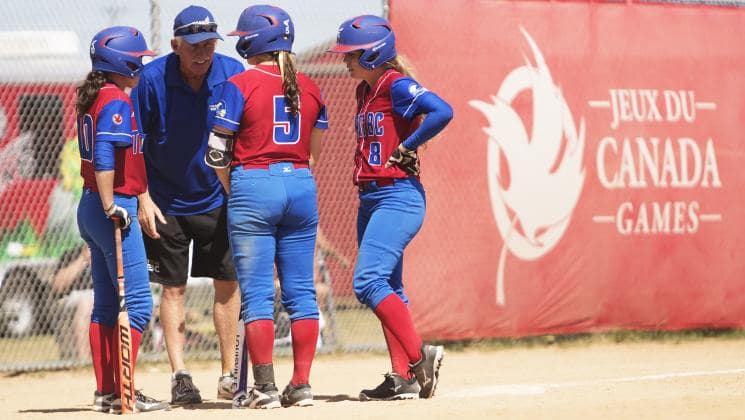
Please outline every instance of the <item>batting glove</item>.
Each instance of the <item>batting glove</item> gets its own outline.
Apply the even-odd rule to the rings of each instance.
[[[419,159],[416,150],[410,150],[402,153],[399,148],[396,148],[386,163],[386,167],[397,166],[409,175],[419,176],[420,172]]]
[[[126,209],[117,205],[114,202],[105,212],[106,216],[117,224],[118,224],[119,228],[123,230],[128,228],[131,223],[131,219]]]

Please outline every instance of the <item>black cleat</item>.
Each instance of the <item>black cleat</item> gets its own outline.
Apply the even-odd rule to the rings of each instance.
[[[281,399],[282,407],[298,406],[302,407],[314,405],[311,387],[309,384],[301,384],[294,387],[290,382],[282,392]]]
[[[373,389],[362,390],[359,395],[360,401],[384,401],[395,400],[418,399],[420,394],[420,388],[415,377],[408,380],[395,373],[386,373],[384,380],[380,385]]]
[[[248,393],[245,398],[241,400],[240,404],[242,407],[246,407],[254,409],[263,409],[280,408],[281,406],[279,393],[277,388],[274,383],[268,383],[264,384],[254,384],[254,386]]]
[[[202,400],[199,389],[193,383],[192,378],[189,372],[184,370],[178,370],[175,374],[171,382],[171,395],[172,397],[171,404],[177,405],[198,404],[202,402]]]
[[[415,375],[420,387],[419,398],[430,398],[434,395],[439,378],[439,371],[444,354],[444,346],[422,345],[421,353],[422,359],[409,367]]]

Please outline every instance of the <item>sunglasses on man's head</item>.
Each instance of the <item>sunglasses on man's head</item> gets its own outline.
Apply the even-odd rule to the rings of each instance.
[[[199,33],[210,32],[217,32],[217,23],[199,24],[194,24],[189,24],[178,27],[174,31],[174,36],[182,36]]]

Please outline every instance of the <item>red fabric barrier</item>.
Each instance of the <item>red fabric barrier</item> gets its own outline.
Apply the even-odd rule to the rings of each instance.
[[[21,180],[10,183],[6,189],[0,193],[0,230],[14,230],[23,220],[28,220],[33,228],[37,236],[41,235],[45,227],[49,213],[49,205],[48,201],[53,189],[57,185],[57,180],[51,179],[40,179],[36,180]]]
[[[745,193],[743,126],[745,119],[745,31],[745,10],[675,6],[549,2],[441,2],[436,6],[425,0],[393,1],[391,19],[397,35],[397,48],[413,62],[420,82],[452,103],[456,116],[447,131],[423,150],[423,181],[428,194],[427,220],[406,255],[405,279],[416,324],[426,338],[452,339],[628,329],[655,330],[745,326]]]

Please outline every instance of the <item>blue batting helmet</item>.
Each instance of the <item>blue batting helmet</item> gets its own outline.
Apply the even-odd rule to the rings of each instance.
[[[282,9],[271,5],[255,5],[245,9],[240,16],[235,30],[227,35],[240,37],[236,44],[236,50],[244,59],[263,53],[275,51],[291,51],[294,38],[294,25],[288,13]]]
[[[142,33],[134,27],[118,26],[104,29],[96,34],[90,44],[90,56],[92,63],[92,70],[119,74],[126,77],[135,78],[143,69],[142,57],[157,55],[148,49],[146,41]]]
[[[396,57],[395,42],[395,36],[391,24],[384,18],[371,15],[363,15],[347,20],[339,26],[336,44],[328,52],[345,53],[360,50],[362,51],[359,62],[362,67],[368,69],[373,69]]]

